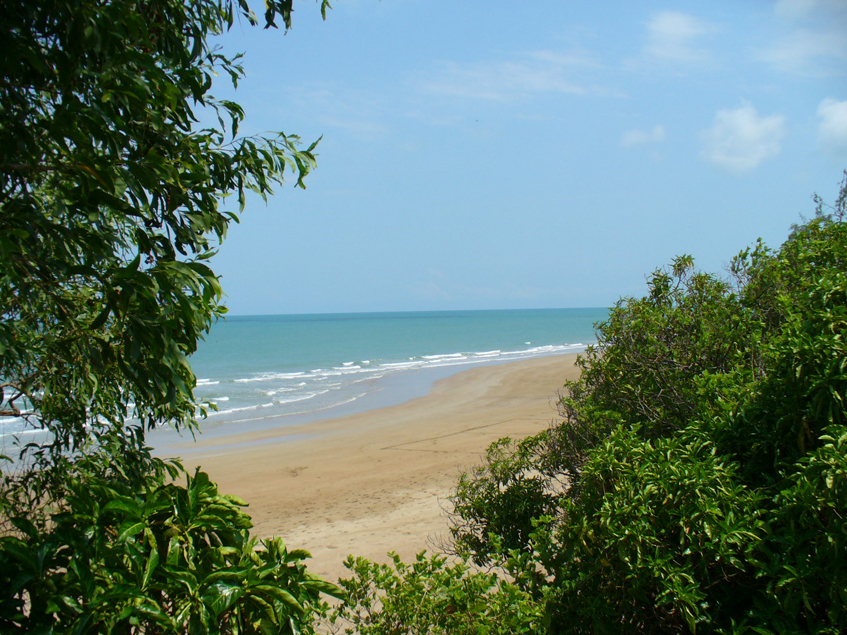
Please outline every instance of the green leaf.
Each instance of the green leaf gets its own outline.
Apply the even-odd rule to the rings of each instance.
[[[205,604],[214,617],[217,617],[235,605],[245,592],[244,588],[238,584],[233,584],[223,581],[218,581],[207,588],[203,593],[202,597]]]
[[[339,599],[344,599],[345,595],[341,588],[336,585],[311,575],[312,574],[307,574],[306,579],[301,582],[301,586],[306,589],[317,591]]]
[[[159,564],[159,555],[158,550],[154,548],[150,552],[145,567],[141,586],[143,590],[147,588],[154,573]]]
[[[127,539],[143,531],[146,526],[144,522],[135,522],[137,523],[126,524],[121,530],[117,538],[117,542],[126,542]]]
[[[117,511],[123,512],[131,518],[141,518],[141,511],[137,503],[133,500],[127,497],[119,497],[108,502],[103,509],[104,512]]]
[[[277,601],[293,609],[299,613],[304,611],[303,607],[293,595],[281,587],[264,584],[260,585],[251,585],[247,590],[252,593],[258,593]]]

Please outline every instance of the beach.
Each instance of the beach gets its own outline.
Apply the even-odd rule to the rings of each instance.
[[[186,469],[203,468],[225,493],[237,495],[249,503],[248,511],[253,519],[255,536],[282,536],[289,547],[310,550],[309,570],[333,581],[347,573],[342,563],[349,553],[385,562],[387,552],[394,551],[406,560],[423,550],[433,551],[449,534],[446,512],[459,472],[478,464],[488,444],[502,437],[522,438],[545,429],[557,417],[556,402],[564,381],[578,377],[574,353],[471,368],[437,381],[428,394],[398,405],[300,425],[251,431],[237,435],[221,435],[170,445],[166,453],[183,457]]]

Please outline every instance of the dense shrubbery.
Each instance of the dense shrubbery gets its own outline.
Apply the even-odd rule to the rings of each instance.
[[[427,557],[422,552],[412,564],[405,564],[393,553],[393,565],[379,564],[360,558],[349,558],[346,564],[354,576],[341,582],[348,601],[339,607],[332,616],[333,624],[348,634],[372,635],[405,634],[514,635],[537,633],[541,631],[544,617],[540,603],[534,601],[524,590],[492,573],[475,571],[464,561],[449,563],[446,558],[435,556]]]
[[[221,495],[203,472],[188,477],[185,487],[172,482],[182,474],[175,466],[162,464],[162,469],[140,479],[111,464],[111,457],[101,454],[68,465],[61,511],[54,514],[47,526],[39,527],[22,516],[11,518],[18,533],[0,538],[0,626],[4,633],[134,633],[312,633],[313,614],[321,609],[320,593],[339,595],[339,589],[309,574],[301,561],[310,555],[303,551],[288,551],[280,538],[263,541],[261,548],[248,534],[252,524],[237,498]]]
[[[621,300],[598,330],[598,344],[581,357],[582,378],[566,386],[561,422],[541,434],[515,444],[502,441],[490,447],[484,464],[460,479],[456,494],[455,541],[478,562],[500,564],[545,608],[551,632],[841,633],[847,630],[847,242],[847,180],[833,208],[827,210],[819,200],[817,217],[795,228],[783,246],[775,251],[758,244],[732,260],[729,280],[695,271],[690,257],[677,258],[670,268],[653,273],[646,298]]]

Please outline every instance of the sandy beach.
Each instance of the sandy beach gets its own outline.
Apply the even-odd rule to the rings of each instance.
[[[350,553],[382,561],[391,549],[407,560],[423,549],[431,550],[449,530],[444,511],[460,470],[476,465],[488,444],[502,437],[522,438],[546,428],[556,417],[556,397],[566,379],[576,378],[575,355],[560,355],[470,369],[438,381],[428,395],[394,406],[339,418],[231,437],[217,436],[183,448],[186,469],[201,466],[218,483],[222,492],[238,495],[248,502],[256,536],[282,535],[290,548],[305,548],[313,554],[308,569],[333,581],[347,572],[342,562]],[[170,450],[178,456],[181,449],[178,444]]]

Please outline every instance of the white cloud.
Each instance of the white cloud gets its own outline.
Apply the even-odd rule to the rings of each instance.
[[[799,28],[781,38],[772,46],[759,54],[759,58],[780,71],[798,74],[819,74],[824,72],[827,64],[847,60],[847,33],[832,29],[828,30],[819,30]]]
[[[370,140],[385,133],[389,130],[385,125],[371,120],[329,116],[323,116],[317,118],[321,124],[344,130],[352,136],[361,140]]]
[[[584,56],[563,54],[550,51],[536,51],[524,55],[521,60],[487,63],[461,64],[453,62],[443,62],[440,69],[421,82],[420,87],[424,92],[452,96],[506,102],[532,94],[547,93],[585,94],[592,89],[574,82],[570,77],[574,71],[598,65]]]
[[[805,18],[817,11],[839,12],[843,13],[846,7],[844,0],[777,0],[774,9],[776,15],[782,18],[792,20]]]
[[[625,132],[622,136],[621,141],[621,145],[625,147],[630,147],[648,144],[659,143],[664,141],[666,136],[665,130],[662,125],[656,125],[651,130],[647,131],[635,129]]]
[[[820,119],[819,134],[819,142],[821,146],[830,151],[837,153],[847,152],[847,101],[838,101],[828,97],[822,101],[817,110],[817,114]]]
[[[781,144],[785,126],[785,117],[780,115],[760,116],[752,105],[745,104],[735,110],[721,110],[716,113],[712,127],[702,133],[702,137],[704,144],[703,157],[717,166],[739,173],[749,171],[757,167],[763,160],[777,156],[781,150]]]
[[[713,30],[709,24],[693,16],[684,13],[673,11],[667,11],[656,14],[647,24],[647,43],[645,47],[645,52],[648,57],[667,61],[688,63],[705,61],[709,59],[708,51],[699,43],[702,37]]]
[[[780,0],[775,4],[774,11],[785,31],[772,45],[758,53],[758,58],[780,71],[805,75],[818,75],[832,73],[843,73],[844,64],[847,59],[847,3],[843,0]]]

